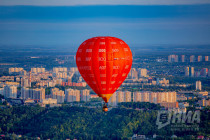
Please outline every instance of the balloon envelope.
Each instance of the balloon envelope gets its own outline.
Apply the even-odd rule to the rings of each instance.
[[[83,42],[79,47],[76,54],[76,63],[79,71],[82,77],[93,90],[98,95],[103,98],[103,100],[107,103],[112,94],[114,93],[123,82],[126,78],[128,74],[130,71],[132,63],[132,54],[130,49],[128,45],[122,40],[115,37],[93,37]]]

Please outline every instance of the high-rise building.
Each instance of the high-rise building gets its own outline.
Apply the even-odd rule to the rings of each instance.
[[[80,90],[68,89],[66,89],[65,92],[65,101],[68,102],[76,102],[74,101],[79,102],[80,102]]]
[[[45,68],[40,68],[40,72],[43,73],[45,72]]]
[[[22,89],[21,87],[21,98],[26,99],[36,99],[40,101],[44,99],[45,99],[45,89],[43,88],[30,89],[28,88],[23,87]]]
[[[23,68],[14,67],[10,67],[12,68],[9,68],[9,74],[16,73],[18,73],[24,70]]]
[[[164,78],[157,78],[156,83],[157,85],[168,86],[169,84],[169,80],[167,80]]]
[[[199,106],[210,106],[210,99],[206,100],[207,99],[202,99],[198,101]]]
[[[38,99],[40,101],[43,99],[45,99],[45,88],[37,88],[32,90],[33,92],[33,98],[31,99]]]
[[[205,77],[207,76],[208,72],[208,68],[202,68],[200,72],[200,76]]]
[[[133,101],[136,102],[143,102],[158,103],[175,103],[177,100],[176,96],[176,92],[156,92],[146,91],[142,91],[140,92],[134,92],[133,97]]]
[[[33,99],[33,89],[25,88],[21,88],[21,97],[19,98],[26,99]]]
[[[21,79],[21,87],[31,87],[31,82],[30,77],[26,77],[24,75]]]
[[[194,67],[190,67],[189,70],[189,75],[190,77],[194,77]]]
[[[26,99],[30,98],[30,93],[28,92],[32,92],[33,89],[25,88],[27,87],[22,87],[21,90],[21,97],[22,99]]]
[[[131,92],[127,91],[124,92],[125,96],[124,94],[125,98],[125,102],[131,102]]]
[[[202,87],[201,82],[202,81],[196,81],[196,90],[201,90],[202,89],[201,85]]]
[[[161,95],[161,102],[168,102],[169,100],[168,96],[169,98],[168,93],[169,92],[162,92]]]
[[[157,92],[157,103],[159,103],[163,102],[163,97],[161,96],[165,93],[161,92]]]
[[[67,78],[67,72],[56,72],[58,73],[53,73],[53,76],[57,78]]]
[[[185,67],[185,76],[195,77],[194,76],[194,67]]]
[[[44,73],[45,72],[45,68],[31,68],[31,72],[35,74],[40,73]]]
[[[176,95],[177,97],[176,92],[166,92],[166,93],[168,96],[167,95],[168,99],[168,100],[165,101],[169,102],[176,102],[177,100],[177,99]]]
[[[4,88],[0,88],[0,95],[4,95]]]
[[[205,56],[205,61],[209,61],[209,56]]]
[[[81,96],[81,101],[82,101],[86,102],[90,100],[90,90],[84,89],[86,90],[81,90],[80,94]]]
[[[138,77],[146,77],[147,75],[147,69],[139,68],[138,69]]]
[[[157,94],[158,96],[157,92],[151,92],[149,98],[149,102],[152,103],[157,103]]]
[[[145,102],[149,102],[149,98],[150,92],[146,91],[142,92],[142,101]]]
[[[187,76],[188,78],[189,74],[189,67],[185,67],[185,76]]]
[[[178,55],[169,55],[168,58],[168,62],[178,62]]]
[[[53,99],[57,99],[57,102],[60,103],[64,103],[64,100],[65,96],[64,91],[57,89],[59,88],[54,88],[52,89],[51,90],[51,96]]]
[[[195,77],[200,77],[200,71],[196,71],[195,73]]]
[[[127,76],[127,78],[131,78],[131,69]]]
[[[31,68],[31,72],[33,73],[37,73],[37,69],[35,68]]]
[[[175,62],[178,62],[178,55],[175,55]]]
[[[70,72],[74,72],[73,73],[78,71],[78,68],[76,67],[71,67],[70,70]]]
[[[17,86],[11,85],[8,85],[4,86],[4,89],[3,94],[5,98],[17,98]]]
[[[53,70],[53,77],[60,78],[65,78],[66,80],[67,76],[67,68],[65,67],[54,67]],[[72,76],[73,76],[73,75],[72,74]]]
[[[169,55],[168,58],[168,62],[171,62],[171,55]]]
[[[13,68],[9,68],[9,74],[10,74],[14,72],[14,68],[12,67]]]
[[[125,102],[125,99],[124,92],[120,91],[116,91],[117,98],[117,102],[120,103],[121,102]]]
[[[202,55],[198,56],[198,62],[201,62],[202,60],[202,56],[200,56]]]
[[[175,103],[177,99],[176,98],[176,92],[157,92],[157,103],[169,102],[170,103]]]
[[[116,106],[117,104],[117,96],[116,92],[114,93],[113,94],[110,98],[108,104],[112,106]]]
[[[131,68],[130,73],[127,75],[132,77],[129,77],[133,79],[138,79],[138,73],[135,68]]]
[[[194,62],[195,61],[195,57],[196,56],[192,55],[190,57],[190,62]]]
[[[134,92],[133,95],[133,101],[136,102],[142,102],[142,92]]]
[[[185,62],[185,55],[181,55],[181,61],[184,62]]]
[[[65,67],[54,67],[53,69],[53,73],[63,72],[67,72],[67,68]]]

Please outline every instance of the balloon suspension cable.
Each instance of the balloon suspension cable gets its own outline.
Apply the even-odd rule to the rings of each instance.
[[[108,104],[109,103],[104,102],[103,109],[104,112],[107,112],[108,110],[108,106],[107,108]]]

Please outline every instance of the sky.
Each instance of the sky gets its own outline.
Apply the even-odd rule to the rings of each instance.
[[[0,0],[0,45],[48,45],[63,46],[61,45],[77,46],[87,39],[96,36],[113,36],[123,39],[128,44],[132,46],[151,45],[197,45],[210,44],[210,0],[128,0],[84,0],[32,0]]]

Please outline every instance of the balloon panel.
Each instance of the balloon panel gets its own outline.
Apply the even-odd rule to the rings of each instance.
[[[94,37],[83,42],[78,49],[76,56],[76,63],[78,67],[78,69],[81,75],[87,83],[94,91],[97,94],[104,99],[105,102],[109,102],[108,101],[110,97],[118,88],[123,82],[126,78],[128,74],[130,71],[132,63],[132,55],[131,51],[129,47],[123,40],[113,37]]]

